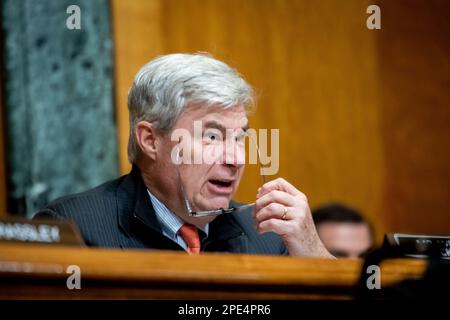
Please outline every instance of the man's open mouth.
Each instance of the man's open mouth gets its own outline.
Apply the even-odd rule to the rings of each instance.
[[[210,189],[213,193],[222,194],[228,194],[232,193],[233,189],[233,180],[221,179],[211,179],[209,180],[208,180],[210,188]]]
[[[209,182],[215,185],[222,187],[230,187],[232,185],[232,181],[221,180],[217,180],[214,179],[210,180],[209,181]]]

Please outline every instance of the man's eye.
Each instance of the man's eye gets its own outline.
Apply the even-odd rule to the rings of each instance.
[[[216,133],[206,133],[204,136],[206,141],[209,142],[215,142],[220,141],[220,135]]]

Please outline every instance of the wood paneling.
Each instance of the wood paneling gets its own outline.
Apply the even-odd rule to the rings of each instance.
[[[126,251],[118,250],[66,248],[34,245],[14,245],[0,244],[0,299],[65,299],[69,298],[88,299],[131,299],[272,299],[317,299],[350,298],[361,273],[362,261],[345,259],[333,260],[221,254],[203,254],[194,256],[184,253],[158,251],[150,252],[131,250]],[[385,288],[407,278],[421,278],[426,266],[426,261],[420,260],[399,259],[386,261],[381,264],[382,287]],[[81,273],[81,290],[67,290],[66,283],[68,275],[66,271],[69,265],[79,266]]]
[[[450,1],[382,1],[383,13],[383,30],[380,34],[379,51],[379,59],[382,91],[381,100],[383,126],[381,131],[384,146],[385,168],[384,205],[382,216],[389,231],[400,230],[404,232],[450,234],[450,85],[450,42],[448,38],[450,31]]]
[[[206,51],[237,68],[258,91],[258,109],[251,119],[252,128],[280,128],[280,169],[277,175],[286,178],[307,194],[312,207],[328,201],[341,201],[361,210],[374,222],[378,241],[386,230],[435,233],[449,232],[449,150],[446,142],[449,136],[449,83],[448,20],[448,5],[443,1],[381,2],[382,30],[366,29],[366,8],[372,1],[357,0],[347,1],[316,1],[222,0],[200,1],[190,0],[132,1],[112,0],[116,50],[116,77],[121,169],[124,174],[130,168],[126,158],[126,145],[128,137],[128,115],[126,109],[126,95],[134,75],[139,67],[159,54]],[[253,201],[260,179],[249,171],[244,178],[237,196],[238,200]]]
[[[116,105],[117,109],[116,117],[118,128],[119,160],[119,164],[121,173],[128,173],[131,168],[127,156],[127,146],[129,134],[129,119],[127,105],[127,96],[135,75],[142,65],[163,52],[162,42],[164,41],[161,26],[161,14],[160,1],[148,1],[144,0],[136,1],[126,1],[112,0],[113,32],[115,55]]]

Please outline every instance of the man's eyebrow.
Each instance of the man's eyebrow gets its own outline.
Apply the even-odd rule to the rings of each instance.
[[[226,128],[220,123],[214,120],[210,120],[205,122],[203,127],[206,128],[212,128],[217,129],[223,132],[227,131],[226,130]],[[247,122],[247,124],[241,128],[244,132],[248,130],[249,126]]]
[[[220,123],[216,121],[212,120],[204,122],[204,127],[207,128],[214,128],[224,132],[226,131],[226,128]]]

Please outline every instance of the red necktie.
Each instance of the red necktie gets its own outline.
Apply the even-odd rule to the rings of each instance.
[[[187,252],[193,254],[199,254],[200,252],[200,240],[198,231],[197,227],[191,224],[185,223],[179,230],[180,235],[186,243],[187,245]]]

